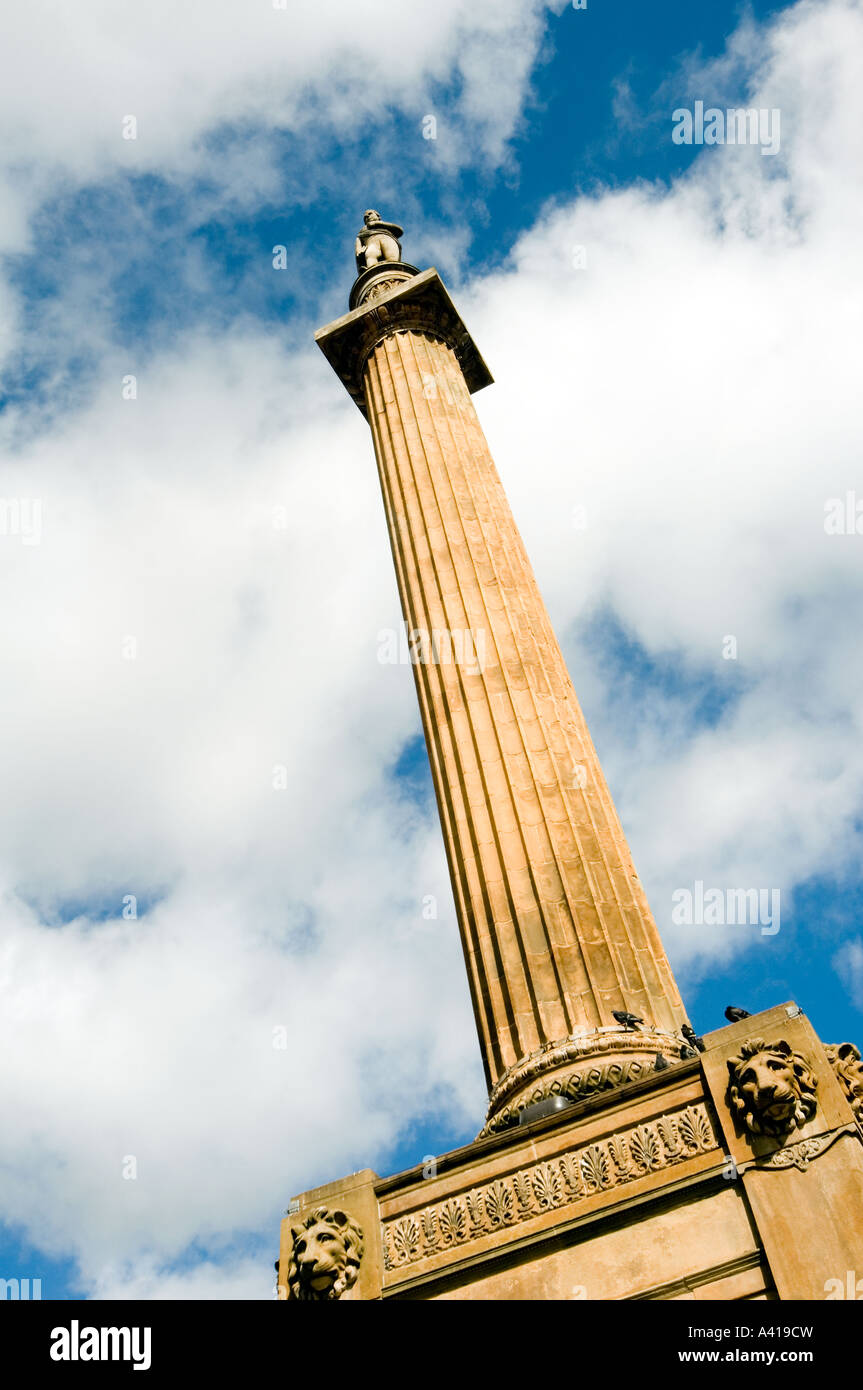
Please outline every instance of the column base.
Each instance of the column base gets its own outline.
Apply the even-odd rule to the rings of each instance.
[[[400,262],[380,262],[361,272],[352,286],[349,298],[349,307],[351,311],[375,300],[385,293],[421,273],[418,268],[408,263]]]
[[[674,1063],[695,1054],[685,1041],[671,1033],[655,1029],[625,1030],[615,1026],[595,1029],[591,1032],[553,1042],[520,1060],[506,1071],[491,1093],[485,1125],[478,1138],[497,1133],[519,1123],[521,1113],[527,1107],[555,1096],[574,1102],[646,1078],[658,1070],[664,1070],[663,1062]]]

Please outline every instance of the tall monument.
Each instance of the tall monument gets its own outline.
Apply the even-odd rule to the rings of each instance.
[[[402,261],[400,227],[369,210],[355,245],[358,272],[346,315],[317,333],[318,344],[371,427],[405,624],[420,653],[414,672],[489,1093],[489,1106],[477,1141],[426,1166],[383,1180],[369,1170],[296,1197],[282,1230],[278,1284],[285,1298],[531,1298],[824,1297],[825,1269],[855,1256],[863,1273],[863,1063],[852,1044],[826,1050],[796,1005],[783,1005],[698,1039],[691,1028],[546,610],[471,399],[492,377],[437,273]],[[818,1219],[827,1192],[857,1204],[857,1221]],[[811,1221],[816,1254],[796,1255],[792,1225]]]

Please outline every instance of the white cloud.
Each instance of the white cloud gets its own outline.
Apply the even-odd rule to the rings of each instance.
[[[4,537],[8,592],[3,650],[10,654],[2,755],[8,778],[0,831],[16,889],[5,900],[4,992],[13,1001],[0,1026],[16,1065],[5,1098],[20,1119],[1,1143],[18,1176],[6,1186],[6,1215],[39,1230],[47,1192],[63,1196],[51,1223],[51,1247],[81,1249],[88,1275],[121,1246],[153,1242],[168,1255],[225,1227],[224,1187],[240,1183],[227,1225],[252,1228],[337,1156],[338,1166],[392,1143],[402,1126],[404,1094],[429,1107],[445,1087],[450,1114],[478,1112],[478,1068],[464,1070],[472,1045],[466,986],[435,824],[408,804],[385,774],[416,725],[410,671],[377,664],[377,628],[398,621],[385,533],[363,424],[335,401],[318,359],[290,362],[263,338],[227,343],[190,342],[140,380],[138,400],[121,400],[118,370],[93,406],[22,458],[11,492],[36,491],[45,518],[39,547]],[[114,920],[40,926],[19,900],[23,894],[52,921],[66,900],[105,899]],[[422,896],[432,892],[442,904],[438,922],[422,920]],[[141,900],[138,920],[120,917],[127,893]],[[139,1161],[136,1181],[121,1176],[126,1154]],[[273,788],[274,766],[287,768],[287,791]],[[138,643],[133,661],[123,655],[129,635]]]
[[[0,825],[5,866],[3,991],[12,1001],[0,1026],[18,1063],[4,1093],[19,1122],[6,1130],[2,1157],[15,1167],[1,1214],[56,1250],[80,1255],[84,1281],[95,1291],[127,1282],[116,1260],[153,1245],[158,1271],[191,1241],[274,1220],[283,1200],[334,1162],[343,1168],[391,1146],[408,1121],[437,1106],[462,1120],[482,1103],[464,978],[437,829],[385,775],[417,723],[409,671],[377,664],[377,630],[399,618],[365,427],[335,394],[314,348],[290,361],[270,334],[191,335],[154,358],[113,348],[104,266],[70,240],[59,299],[41,307],[39,348],[51,366],[40,435],[5,461],[4,496],[37,501],[42,510],[41,545],[4,536],[6,717],[0,738],[9,779]],[[32,215],[43,202],[130,169],[181,182],[205,176],[198,215],[232,200],[280,195],[272,131],[294,130],[314,189],[329,131],[349,142],[396,112],[419,125],[440,83],[459,88],[434,151],[441,163],[501,159],[523,101],[545,8],[534,0],[445,0],[431,12],[400,11],[398,46],[380,40],[393,29],[392,7],[371,0],[361,15],[344,2],[317,5],[313,24],[267,5],[209,4],[205,17],[170,5],[19,8],[3,43],[0,117],[7,131],[2,249],[55,256],[58,244],[34,240]],[[101,387],[82,410],[51,354],[69,338],[92,357]],[[4,288],[2,351],[32,353],[32,337],[16,333],[15,300]],[[97,904],[107,920],[67,919],[76,904]],[[28,419],[12,408],[6,433],[20,444]],[[425,894],[442,904],[438,922],[421,918]],[[138,374],[137,400],[121,399],[121,379]],[[244,1196],[226,1212],[222,1197],[240,1179]],[[128,894],[140,900],[138,919],[119,916]],[[137,140],[122,140],[124,116],[137,118]],[[126,1154],[140,1165],[134,1182],[121,1177]],[[288,790],[273,789],[274,766],[285,765]]]
[[[833,964],[837,973],[850,993],[856,1007],[863,1011],[863,939],[859,935],[848,942],[836,953]]]
[[[443,163],[501,158],[521,110],[547,7],[541,0],[441,0],[433,6],[393,6],[390,0],[365,0],[361,10],[346,0],[321,0],[301,17],[293,0],[277,10],[270,0],[212,0],[204,7],[153,0],[144,7],[131,0],[83,0],[72,8],[34,0],[8,15],[0,61],[0,125],[4,130],[0,250],[30,249],[29,214],[47,196],[127,170],[177,177],[202,176],[229,200],[250,194],[273,200],[283,195],[269,137],[276,130],[294,130],[308,148],[310,191],[325,177],[325,149],[316,150],[315,136],[326,129],[358,143],[371,122],[386,123],[395,110],[415,121],[418,150],[422,143],[421,122],[442,83],[459,91],[433,151]],[[227,151],[213,135],[226,126],[248,137]],[[136,139],[123,138],[125,117],[136,118]],[[201,189],[198,202],[214,194]]]
[[[189,1270],[167,1275],[153,1258],[138,1258],[133,1263],[109,1265],[101,1271],[90,1296],[97,1299],[137,1301],[146,1300],[260,1300],[275,1297],[275,1273],[269,1249],[253,1257],[237,1257],[224,1266],[203,1259]],[[273,1249],[278,1250],[278,1235]]]

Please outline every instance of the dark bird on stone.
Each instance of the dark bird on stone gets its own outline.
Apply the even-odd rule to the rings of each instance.
[[[667,1069],[670,1065],[668,1059],[661,1053],[657,1053],[655,1060],[654,1070],[658,1072]]]
[[[694,1030],[688,1023],[681,1026],[681,1032],[691,1050],[693,1049],[698,1052],[703,1052],[705,1049],[704,1039],[697,1035]]]
[[[732,1023],[740,1021],[751,1016],[750,1012],[733,1006],[728,1006],[725,1010],[725,1016],[728,1021]]]
[[[644,1020],[630,1012],[624,1011],[612,1011],[613,1018],[626,1029],[630,1031],[634,1031],[638,1025],[643,1024]]]

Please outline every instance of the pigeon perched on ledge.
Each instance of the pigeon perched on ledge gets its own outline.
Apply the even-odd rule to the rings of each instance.
[[[644,1020],[630,1012],[624,1011],[612,1011],[613,1018],[627,1030],[632,1031],[636,1030],[639,1025],[643,1024]]]
[[[728,1006],[725,1010],[725,1016],[728,1021],[732,1023],[740,1021],[751,1016],[750,1012],[733,1006]]]
[[[688,1023],[681,1026],[681,1032],[688,1045],[697,1052],[703,1052],[705,1048],[704,1040],[700,1036],[696,1035],[695,1031]]]

